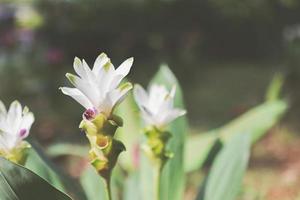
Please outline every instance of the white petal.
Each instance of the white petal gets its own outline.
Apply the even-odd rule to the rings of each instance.
[[[116,88],[120,83],[123,78],[123,76],[121,75],[115,75],[112,79],[110,83],[109,90],[112,90]]]
[[[146,105],[148,101],[148,96],[147,92],[143,89],[143,87],[138,84],[135,84],[133,91],[134,97],[136,102],[139,106],[144,105]]]
[[[186,114],[186,111],[181,109],[174,109],[170,111],[167,115],[162,118],[164,119],[161,119],[161,122],[165,125],[166,125],[177,118],[181,116]]]
[[[165,86],[161,85],[158,85],[154,84],[150,86],[149,98],[148,105],[147,104],[148,109],[155,113],[159,112],[159,109],[160,107],[163,103],[168,95],[168,92]]]
[[[97,58],[95,61],[94,65],[92,70],[94,74],[98,77],[100,74],[101,69],[103,66],[104,65],[108,62],[110,61],[110,60],[105,53],[101,53]]]
[[[155,115],[154,117],[150,111],[146,109],[147,108],[143,106],[139,109],[141,109],[141,115],[144,121],[147,125],[156,125],[157,123],[155,119]]]
[[[91,102],[89,100],[82,92],[75,88],[62,87],[60,88],[62,92],[66,95],[70,96],[85,108],[87,109],[92,108],[93,108],[93,106]]]
[[[176,89],[176,85],[174,85],[171,90],[169,96],[170,94],[171,98],[174,98],[175,97]]]
[[[26,131],[25,135],[18,135],[20,136],[20,140],[26,138],[28,135],[32,125],[34,121],[34,116],[32,112],[28,112],[24,114],[20,127],[20,129],[18,133],[20,133],[21,128],[22,129],[25,129]]]
[[[108,93],[108,96],[107,96],[109,100],[105,100],[110,104],[110,109],[106,108],[107,111],[109,109],[110,111],[110,112],[118,105],[123,101],[130,89],[131,91],[132,87],[132,84],[128,82],[126,83],[125,83],[116,89]]]
[[[131,58],[128,59],[123,62],[116,70],[116,74],[121,75],[124,77],[128,74],[132,66],[134,60],[132,56]]]
[[[6,107],[5,106],[1,100],[0,101],[0,115],[6,115],[7,113]]]
[[[126,60],[115,70],[114,76],[111,81],[110,85],[109,90],[115,89],[121,82],[124,77],[128,74],[132,66],[133,62],[133,58],[130,58]]]
[[[22,117],[22,108],[21,104],[17,101],[13,101],[15,102],[12,102],[9,108],[7,116],[7,122],[10,127],[11,128],[13,132],[17,132],[16,131],[19,127]]]
[[[109,61],[101,68],[99,77],[97,78],[99,91],[103,94],[105,94],[109,91],[111,82],[113,79],[115,75],[115,69],[112,63]]]
[[[87,82],[72,74],[68,73],[66,75],[67,77],[73,85],[83,93],[95,107],[97,107],[100,96],[97,88],[96,85],[91,84]]]
[[[0,148],[4,148],[2,149],[8,152],[17,145],[18,141],[18,138],[16,134],[9,133],[5,132],[0,132]]]
[[[86,77],[85,71],[84,71],[81,60],[77,57],[74,58],[73,67],[74,69],[77,74],[81,77]]]

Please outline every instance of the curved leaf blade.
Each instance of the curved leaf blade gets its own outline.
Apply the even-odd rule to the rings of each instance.
[[[212,147],[215,140],[220,137],[222,142],[227,143],[234,135],[242,133],[246,131],[251,135],[252,139],[252,143],[254,143],[266,134],[268,130],[274,126],[280,119],[281,117],[286,111],[288,107],[286,102],[282,100],[275,100],[266,102],[251,109],[237,118],[220,128],[215,130],[204,133],[194,136],[188,138],[185,150],[185,171],[188,172],[199,169],[202,165],[205,159],[209,153]],[[200,152],[200,155],[195,153],[195,151]],[[208,142],[205,144],[203,144],[203,140]]]
[[[58,190],[46,181],[31,171],[19,165],[13,163],[1,157],[0,158],[0,187],[1,195],[0,200],[27,200],[40,199],[42,196],[44,200],[71,200],[71,198]]]
[[[86,197],[83,192],[82,189],[77,181],[71,177],[65,174],[54,165],[46,156],[37,142],[36,142],[32,140],[30,142],[32,146],[32,148],[30,149],[28,157],[25,166],[27,168],[46,180],[55,187],[61,191],[65,192],[71,196],[75,199],[86,200]]]
[[[88,200],[95,200],[100,199],[105,200],[107,199],[105,185],[103,180],[97,173],[95,169],[91,166],[89,166],[83,173],[80,178],[80,181],[83,188],[86,194]]]
[[[226,144],[216,158],[209,173],[207,181],[205,186],[204,193],[204,200],[234,200],[240,190],[241,183],[248,164],[250,154],[251,140],[251,135],[243,133],[235,136]],[[203,194],[199,194],[199,198],[196,198],[199,200]]]

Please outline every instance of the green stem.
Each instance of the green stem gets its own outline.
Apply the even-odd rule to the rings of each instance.
[[[162,167],[160,163],[157,163],[156,167],[154,169],[154,196],[155,194],[154,199],[155,200],[160,200],[160,182]]]
[[[104,179],[106,189],[107,193],[107,200],[112,200],[111,185],[111,176],[109,175],[105,177],[103,177]]]

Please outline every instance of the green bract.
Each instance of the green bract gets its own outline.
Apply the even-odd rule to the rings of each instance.
[[[171,137],[172,136],[170,132],[161,130],[153,126],[152,126],[145,129],[144,132],[147,138],[147,142],[144,146],[143,144],[143,149],[150,159],[156,163],[158,163],[163,167],[167,160],[173,156],[173,154],[171,151],[167,150],[167,147],[168,141]]]
[[[90,147],[89,156],[91,164],[94,166],[101,176],[106,177],[110,174],[116,163],[118,157],[121,152],[125,150],[124,144],[120,141],[114,138],[115,133],[118,127],[122,126],[122,120],[119,116],[112,115],[111,119],[107,119],[106,115],[99,113],[95,118],[91,120],[83,119],[80,124],[80,128],[84,130],[88,139],[90,143]]]

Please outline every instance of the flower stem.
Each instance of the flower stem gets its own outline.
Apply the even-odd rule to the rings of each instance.
[[[155,197],[154,195],[154,200],[160,200],[160,179],[161,177],[162,165],[159,163],[158,162],[154,169],[154,193]]]
[[[111,177],[109,174],[107,177],[103,177],[104,179],[105,186],[106,188],[107,196],[107,200],[112,200],[111,185]]]

